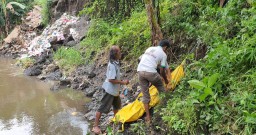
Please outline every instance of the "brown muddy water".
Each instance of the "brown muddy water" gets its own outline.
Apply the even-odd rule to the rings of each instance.
[[[58,92],[54,92],[50,91],[51,82],[44,82],[40,81],[35,78],[23,75],[23,71],[14,65],[12,64],[16,61],[4,58],[0,58],[0,135],[85,135],[90,132],[88,132],[88,123],[83,116],[83,112],[86,111],[83,105],[89,100],[85,98],[82,92],[75,91],[71,90],[62,90]]]

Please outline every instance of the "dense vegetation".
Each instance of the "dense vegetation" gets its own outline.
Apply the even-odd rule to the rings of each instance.
[[[1,0],[0,3],[0,41],[8,34],[10,33],[14,26],[21,23],[21,17],[32,8],[33,5],[40,5],[42,8],[42,12],[43,20],[42,24],[46,26],[49,22],[50,16],[49,9],[51,4],[51,0]]]
[[[92,26],[91,26],[86,38],[80,43],[86,50],[87,58],[90,58],[92,54],[96,54],[108,47],[114,44],[122,46],[123,52],[127,52],[124,57],[127,59],[135,58],[139,56],[143,50],[150,45],[150,30],[149,26],[147,22],[147,17],[143,5],[141,1],[131,0],[113,1],[95,0],[91,5],[80,12],[80,14],[89,14],[93,18],[92,22]],[[112,3],[120,4],[120,6],[116,5]],[[133,63],[137,61],[132,61]],[[110,12],[113,10],[114,12]]]
[[[11,29],[17,24],[21,22],[21,18],[24,14],[27,11],[31,8],[33,1],[34,0],[1,0],[0,3],[0,41],[5,37],[7,33],[10,33]]]
[[[207,53],[205,57],[198,61],[194,61],[186,67],[186,76],[174,93],[169,101],[167,101],[167,106],[161,108],[161,115],[163,119],[173,131],[184,134],[190,133],[195,134],[199,132],[206,133],[216,133],[223,134],[227,133],[234,134],[252,134],[256,132],[256,72],[255,64],[256,60],[255,46],[256,36],[256,1],[250,1],[230,0],[222,9],[215,3],[209,0],[194,2],[191,0],[177,1],[174,0],[170,1],[166,1],[171,7],[170,11],[174,14],[167,14],[162,17],[171,21],[164,24],[170,30],[172,38],[178,33],[185,33],[185,37],[195,40],[195,45],[207,45]]]
[[[176,47],[181,48],[178,50],[191,50],[192,54],[187,53],[188,51],[183,51],[175,52],[177,57],[177,65],[185,56],[190,60],[186,67],[186,76],[173,93],[166,95],[162,95],[162,99],[168,104],[159,105],[157,113],[159,113],[164,122],[169,133],[188,134],[196,134],[200,133],[205,134],[213,133],[220,134],[251,134],[256,133],[256,71],[255,67],[256,61],[256,50],[255,46],[256,38],[256,2],[252,0],[229,0],[223,8],[219,7],[218,1],[206,0],[162,0],[160,3],[160,24],[165,37],[171,37],[174,41]],[[89,32],[88,36],[84,39],[83,43],[88,49],[90,56],[94,52],[98,52],[109,45],[116,44],[121,45],[125,50],[129,52],[126,56],[127,60],[131,61],[139,56],[143,52],[146,47],[150,46],[150,30],[148,27],[145,10],[133,10],[131,15],[116,19],[96,14],[92,14],[94,19],[93,24]],[[100,8],[94,5],[107,2],[103,0],[96,0],[89,9],[89,11],[101,10],[103,14],[107,7],[103,3]],[[202,47],[206,47],[205,54],[197,61],[195,57]],[[134,9],[142,9],[135,6]],[[183,52],[183,55],[177,54]],[[174,64],[174,60],[170,62]]]

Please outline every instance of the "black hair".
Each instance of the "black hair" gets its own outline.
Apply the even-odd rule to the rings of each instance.
[[[170,46],[171,46],[169,41],[167,40],[162,40],[159,42],[159,46],[163,47],[167,46],[168,49]]]
[[[109,59],[111,63],[112,62],[116,60],[117,52],[118,54],[118,49],[115,47],[111,47],[109,55]]]

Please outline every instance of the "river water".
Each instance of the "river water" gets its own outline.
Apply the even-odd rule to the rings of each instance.
[[[83,116],[83,112],[86,111],[84,105],[88,100],[84,96],[82,92],[70,90],[62,90],[58,92],[54,92],[50,91],[51,82],[43,82],[36,79],[36,78],[24,76],[22,70],[13,65],[14,61],[9,59],[4,58],[0,58],[0,135],[86,135],[88,131],[88,123]]]

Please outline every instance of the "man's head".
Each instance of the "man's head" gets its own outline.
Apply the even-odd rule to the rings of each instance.
[[[117,60],[121,59],[121,51],[119,47],[117,46],[112,46],[110,49],[109,59],[112,60]]]
[[[167,40],[161,40],[159,43],[159,47],[160,45],[163,49],[164,50],[165,50],[171,46],[169,41]]]

